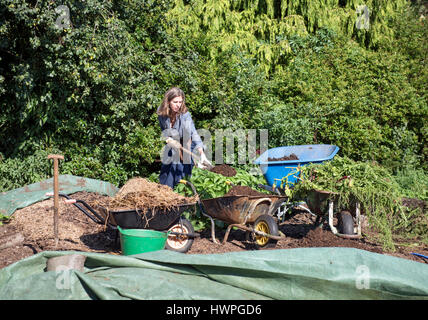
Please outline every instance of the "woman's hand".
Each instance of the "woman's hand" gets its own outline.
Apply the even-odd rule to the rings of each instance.
[[[212,166],[211,162],[207,159],[205,153],[200,151],[200,159],[198,163],[198,167],[204,169],[206,169],[212,167]]]

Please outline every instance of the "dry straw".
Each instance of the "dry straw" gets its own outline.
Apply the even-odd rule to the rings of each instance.
[[[170,187],[153,182],[150,181],[144,178],[137,177],[129,180],[108,203],[108,208],[110,211],[114,211],[130,209],[137,209],[143,211],[154,208],[159,209],[156,211],[165,211],[183,204],[195,203],[197,200],[197,195],[190,197],[183,196],[173,191]]]

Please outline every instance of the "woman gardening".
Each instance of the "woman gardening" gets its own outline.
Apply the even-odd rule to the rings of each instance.
[[[162,154],[162,164],[159,179],[160,184],[167,185],[173,189],[178,184],[180,180],[186,176],[191,176],[192,170],[194,163],[189,151],[194,152],[196,149],[199,153],[200,159],[197,165],[203,169],[211,165],[204,152],[202,140],[198,134],[190,114],[185,104],[185,96],[183,91],[179,88],[173,87],[166,92],[162,103],[157,112],[160,127],[162,131],[162,138],[166,140],[167,145]]]

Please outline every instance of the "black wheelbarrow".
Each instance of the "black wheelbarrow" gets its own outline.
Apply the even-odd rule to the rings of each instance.
[[[166,210],[159,208],[154,208],[143,211],[138,209],[111,211],[100,205],[98,212],[83,200],[73,199],[65,194],[59,193],[59,196],[65,198],[64,202],[75,206],[94,222],[98,224],[103,225],[112,229],[117,230],[117,226],[123,229],[152,229],[152,230],[169,232],[165,247],[166,249],[179,252],[187,252],[191,247],[195,237],[200,236],[195,231],[190,221],[182,216],[183,212],[190,209],[196,205],[196,203],[191,203],[175,206]],[[47,196],[53,196],[49,192]]]
[[[362,235],[361,230],[361,212],[360,203],[357,199],[352,199],[350,208],[339,208],[338,203],[338,195],[337,193],[321,190],[312,190],[307,194],[306,203],[309,208],[317,217],[315,224],[318,224],[320,220],[325,220],[328,216],[328,223],[332,233],[342,238],[355,239],[360,239]],[[334,207],[338,208],[337,217],[338,222],[337,227],[333,224],[335,211]],[[354,226],[354,218],[355,220],[355,226]]]
[[[226,244],[231,229],[235,227],[246,231],[246,239],[254,242],[257,248],[274,247],[278,240],[285,239],[285,237],[280,235],[277,221],[274,216],[281,204],[289,198],[277,195],[256,196],[238,195],[232,195],[209,199],[198,200],[198,204],[203,215],[210,219],[211,223],[211,235],[214,243],[219,243],[215,236],[215,228],[214,219],[229,223],[222,244]],[[179,181],[188,185],[192,190],[194,194],[198,194],[193,184],[185,180]]]

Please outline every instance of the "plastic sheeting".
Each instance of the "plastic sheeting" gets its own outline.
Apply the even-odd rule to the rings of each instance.
[[[17,262],[0,270],[0,299],[34,299],[38,300],[73,299],[112,299],[201,300],[215,300],[312,299],[428,299],[428,266],[422,263],[351,248],[300,248],[290,249],[234,252],[222,254],[192,255],[163,250],[131,256],[120,256],[96,253],[72,252],[43,252]],[[86,260],[83,272],[73,270],[53,271],[46,271],[46,262],[51,257],[75,253],[86,255]]]
[[[7,216],[11,215],[18,209],[23,208],[37,202],[47,199],[46,192],[53,192],[53,178],[51,178],[46,180],[25,186],[24,187],[5,192],[0,193],[0,214]],[[58,175],[59,193],[70,194],[81,191],[94,192],[110,196],[114,196],[119,189],[111,183],[93,179],[70,175]]]

